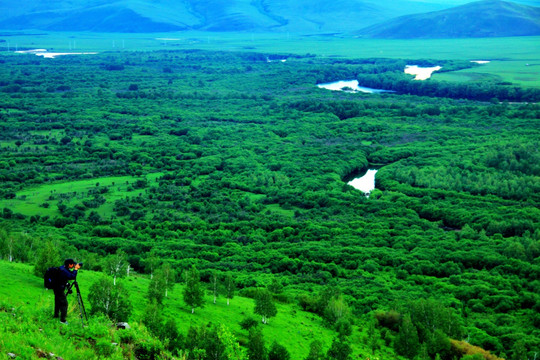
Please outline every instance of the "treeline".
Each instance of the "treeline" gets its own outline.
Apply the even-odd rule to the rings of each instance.
[[[422,96],[444,97],[456,99],[468,99],[472,100],[497,102],[501,101],[518,102],[536,102],[540,101],[540,90],[535,88],[523,88],[507,84],[503,84],[487,82],[475,82],[465,83],[436,81],[431,79],[424,81],[414,81],[408,76],[401,71],[394,71],[375,75],[365,74],[359,74],[356,78],[362,86],[393,91],[402,94],[406,94]]]

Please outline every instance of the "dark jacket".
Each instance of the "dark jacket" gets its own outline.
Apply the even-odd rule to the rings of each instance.
[[[69,280],[75,280],[77,275],[77,270],[70,271],[67,267],[63,265],[59,267],[60,272],[58,284],[60,289],[65,289],[66,285]]]

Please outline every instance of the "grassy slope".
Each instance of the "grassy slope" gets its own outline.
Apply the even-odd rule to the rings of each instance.
[[[53,291],[43,289],[42,280],[32,274],[33,268],[27,264],[11,263],[0,261],[0,325],[0,353],[4,354],[10,352],[29,358],[35,354],[37,348],[60,355],[66,359],[75,358],[93,359],[93,349],[69,341],[72,336],[83,336],[79,326],[78,311],[74,294],[69,296],[70,308],[68,316],[69,325],[67,330],[51,318],[54,301]],[[289,350],[292,359],[301,359],[308,355],[309,345],[315,339],[322,341],[326,350],[330,345],[336,333],[322,326],[320,318],[312,314],[301,311],[296,305],[284,304],[277,304],[278,315],[270,320],[270,324],[265,326],[263,332],[268,347],[275,339]],[[175,319],[181,332],[185,334],[190,325],[204,325],[209,322],[226,324],[240,341],[245,340],[247,333],[240,328],[239,323],[245,316],[257,317],[253,313],[254,304],[252,298],[234,297],[228,307],[224,298],[218,298],[217,304],[213,305],[211,296],[206,297],[206,307],[196,309],[195,314],[191,314],[191,309],[181,300],[183,287],[178,283],[164,303],[164,314]],[[143,277],[131,277],[121,280],[129,291],[134,310],[130,323],[135,326],[143,313],[146,303],[145,298],[149,280]],[[361,325],[355,327],[350,339],[354,351],[353,358],[368,356],[369,351],[363,343],[365,329]],[[77,278],[88,312],[91,306],[86,299],[90,286],[101,274],[90,271],[82,270]],[[91,318],[90,332],[103,331],[104,326],[99,324],[100,319]],[[383,358],[392,353],[389,349],[383,349],[379,355]],[[112,331],[104,338],[114,340],[116,334]]]
[[[459,38],[482,37],[527,36],[540,35],[540,8],[514,4],[514,3],[495,0],[483,0],[440,11],[405,16],[398,18],[360,30],[359,34],[370,37],[381,38],[399,38],[403,39],[420,38]]]
[[[363,27],[401,15],[437,10],[445,7],[444,5],[405,0],[398,2],[387,0],[380,1],[370,0],[297,0],[293,2],[282,0],[275,1],[259,0],[211,0],[201,1],[189,0],[178,2],[163,0],[114,0],[107,2],[96,0],[83,1],[79,0],[58,0],[53,3],[33,0],[29,0],[17,7],[0,1],[0,25],[7,29],[28,29],[34,28],[64,31],[83,29],[94,31],[124,31],[128,32],[165,31],[186,27],[196,29],[224,31],[249,31],[253,30],[286,31],[326,31],[330,32],[343,31],[355,31]]]

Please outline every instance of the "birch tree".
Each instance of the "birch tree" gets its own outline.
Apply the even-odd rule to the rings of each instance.
[[[193,265],[191,269],[186,272],[186,284],[184,288],[184,302],[192,308],[192,313],[194,313],[196,307],[201,307],[204,305],[203,290],[200,283],[200,275],[198,271],[194,265]]]
[[[165,293],[165,297],[168,297],[168,291],[173,289],[173,288],[175,284],[176,277],[176,273],[169,263],[166,263],[162,265],[161,270],[161,275],[163,278],[164,287]]]
[[[155,275],[150,281],[148,289],[148,300],[150,301],[155,300],[157,304],[161,305],[165,294],[164,289],[165,287],[164,276],[162,276],[162,271],[158,270]]]
[[[122,277],[126,274],[126,270],[128,265],[127,258],[127,254],[121,250],[117,250],[115,254],[107,256],[105,259],[105,264],[104,269],[105,273],[113,277],[113,284],[116,285],[116,279]]]
[[[130,297],[126,289],[120,284],[117,286],[112,282],[110,278],[104,277],[92,284],[88,295],[88,299],[91,305],[91,314],[102,313],[106,315],[110,318],[119,321],[127,321],[132,311],[132,305],[130,301]]]
[[[227,299],[227,305],[229,305],[230,304],[230,300],[234,297],[236,286],[236,285],[233,278],[231,274],[230,273],[226,276],[224,285],[225,289],[225,295]]]
[[[216,304],[217,299],[219,295],[219,288],[220,284],[218,272],[217,271],[213,271],[210,278],[210,288],[212,292],[213,296],[213,303]]]
[[[150,279],[153,279],[154,275],[154,273],[157,269],[159,265],[160,261],[160,259],[159,259],[154,251],[151,251],[149,257],[147,257],[144,261],[145,270],[150,273]]]
[[[274,303],[272,295],[268,290],[264,289],[259,291],[256,297],[255,302],[255,307],[254,312],[262,317],[262,324],[268,324],[269,318],[275,316],[277,313],[277,309]]]

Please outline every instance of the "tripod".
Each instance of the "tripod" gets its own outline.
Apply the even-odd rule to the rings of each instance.
[[[67,295],[71,294],[73,292],[72,288],[75,287],[77,296],[78,305],[82,327],[84,327],[84,321],[85,319],[88,324],[88,319],[80,291],[77,281],[73,281],[69,286],[67,289]]]

